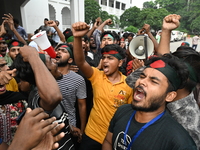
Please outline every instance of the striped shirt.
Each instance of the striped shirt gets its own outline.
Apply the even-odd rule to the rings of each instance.
[[[57,81],[58,84],[63,97],[62,102],[63,105],[65,109],[68,114],[69,118],[68,117],[70,125],[72,125],[76,127],[76,112],[75,105],[76,99],[85,99],[86,97],[86,86],[84,78],[76,73],[72,71],[71,71],[67,74],[63,75],[63,78]]]

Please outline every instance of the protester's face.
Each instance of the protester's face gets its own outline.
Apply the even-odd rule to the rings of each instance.
[[[133,38],[132,36],[128,36],[128,42],[130,43]]]
[[[62,77],[62,75],[60,71],[58,70],[58,66],[56,60],[52,58],[48,55],[44,55],[46,56],[46,65],[48,69],[49,69],[51,73],[55,78],[56,79],[60,79],[58,78]]]
[[[87,52],[89,48],[88,45],[89,42],[88,41],[84,41],[84,38],[82,38],[82,48],[84,52]]]
[[[110,76],[115,73],[122,64],[122,60],[118,60],[117,58],[113,56],[108,54],[104,54],[102,58],[102,62],[103,68],[104,73],[108,76]]]
[[[92,49],[96,49],[96,44],[93,37],[91,38],[90,39],[90,48]]]
[[[9,69],[9,66],[8,68],[7,63],[4,58],[0,58],[0,72],[3,71],[5,71]],[[6,86],[4,85],[0,85],[0,95],[6,92]]]
[[[4,56],[6,55],[7,45],[5,41],[0,41],[0,53],[3,57]]]
[[[15,59],[17,55],[18,54],[19,54],[20,47],[17,46],[15,47],[10,48],[9,52],[9,56],[13,59],[11,60],[15,60]]]
[[[165,106],[165,101],[167,94],[166,92],[168,87],[168,84],[166,76],[165,76],[159,71],[155,69],[151,68],[146,68],[148,69],[145,69],[136,82],[135,87],[132,104],[133,109],[140,111],[146,111],[146,112],[150,111],[154,111],[161,107],[161,106]]]
[[[56,60],[59,67],[63,67],[72,62],[72,59],[70,59],[70,54],[67,49],[63,47],[60,47],[56,49]]]
[[[125,42],[126,41],[122,40],[120,42],[120,47],[124,48],[125,46]]]
[[[101,44],[101,48],[102,48],[109,44],[114,44],[114,42],[112,38],[108,36],[104,36],[102,39]]]
[[[44,25],[47,25],[48,23],[48,21],[46,20],[44,20]]]

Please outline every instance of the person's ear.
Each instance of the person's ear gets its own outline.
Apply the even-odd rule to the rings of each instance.
[[[121,59],[120,61],[119,59],[119,63],[118,67],[121,67],[123,63],[123,59]]]
[[[69,58],[68,62],[70,65],[73,61],[73,59],[71,58]]]
[[[170,91],[167,95],[165,100],[167,101],[165,102],[172,102],[175,98],[177,96],[177,92],[173,91],[171,93]]]

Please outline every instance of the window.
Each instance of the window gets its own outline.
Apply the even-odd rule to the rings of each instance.
[[[119,9],[120,9],[120,2],[116,1],[116,8]]]
[[[122,10],[125,10],[126,4],[122,3]]]

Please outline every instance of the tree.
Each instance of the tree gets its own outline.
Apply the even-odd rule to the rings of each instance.
[[[98,3],[94,0],[85,0],[85,22],[89,24],[94,23],[96,18],[98,18],[100,15],[100,10],[101,8]]]
[[[132,7],[128,9],[126,9],[122,15],[120,17],[120,27],[124,28],[124,27],[132,25],[136,27],[138,27],[140,24],[138,21],[139,18],[138,17],[140,13],[140,9],[138,7],[134,6],[135,7]]]
[[[110,18],[110,17],[107,11],[100,11],[100,16],[102,20],[103,21],[104,21]]]
[[[194,20],[192,22],[190,27],[192,31],[192,33],[197,34],[199,34],[200,30],[199,28],[200,20],[200,16],[198,17]]]
[[[133,33],[137,33],[138,31],[138,29],[137,28],[133,26],[130,26],[126,28],[125,31],[132,32]]]
[[[156,4],[152,1],[146,1],[148,2],[144,2],[143,5],[143,9],[149,8],[156,9],[157,9],[157,8]]]
[[[168,15],[169,13],[166,9],[162,8],[158,9],[146,8],[148,9],[144,9],[140,12],[139,17],[140,27],[138,28],[140,28],[145,24],[149,24],[153,30],[154,29],[156,31],[160,30],[162,26],[162,22],[164,17]]]

